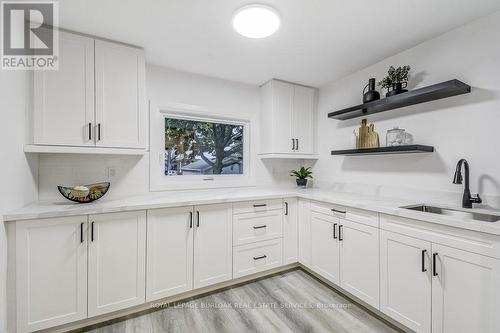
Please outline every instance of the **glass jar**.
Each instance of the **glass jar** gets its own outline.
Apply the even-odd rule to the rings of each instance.
[[[405,129],[399,129],[398,127],[394,127],[394,128],[387,131],[386,138],[386,146],[395,146],[404,145],[408,143],[408,137],[406,132]]]

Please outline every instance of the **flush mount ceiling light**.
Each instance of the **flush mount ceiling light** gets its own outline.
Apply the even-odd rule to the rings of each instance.
[[[232,23],[235,30],[242,35],[249,38],[265,38],[275,33],[279,29],[281,21],[277,11],[271,7],[259,4],[252,4],[241,8],[235,12]]]

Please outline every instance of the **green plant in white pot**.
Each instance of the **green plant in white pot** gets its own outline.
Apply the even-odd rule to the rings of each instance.
[[[306,187],[308,178],[313,178],[311,169],[310,167],[305,168],[307,167],[302,166],[300,169],[296,170],[292,170],[290,176],[296,177],[296,182],[299,187]]]

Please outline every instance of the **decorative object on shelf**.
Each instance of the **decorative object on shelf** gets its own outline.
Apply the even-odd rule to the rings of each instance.
[[[82,203],[87,203],[92,202],[100,198],[106,194],[109,188],[110,184],[109,182],[101,182],[103,183],[90,184],[88,185],[71,187],[59,186],[58,187],[59,192],[67,199],[75,202]]]
[[[370,78],[368,84],[364,87],[363,92],[363,103],[366,103],[380,99],[380,94],[379,92],[375,90],[375,86],[376,80],[375,78]],[[368,87],[368,91],[365,92],[365,91]]]
[[[407,87],[409,76],[409,72],[411,67],[407,65],[395,68],[391,65],[388,71],[388,75],[381,81],[377,84],[381,87],[387,89],[386,97],[388,97],[409,91],[405,89]]]
[[[398,127],[394,127],[394,128],[387,131],[386,138],[386,146],[392,146],[411,145],[413,141],[413,138],[411,134],[406,132],[405,129],[399,129]]]
[[[310,167],[305,168],[307,167],[302,166],[299,170],[292,170],[290,176],[297,177],[296,182],[299,187],[301,187],[305,188],[307,185],[307,179],[309,178],[313,178],[311,169]]]
[[[356,148],[360,149],[371,148],[376,148],[380,146],[378,133],[374,129],[374,124],[367,125],[367,119],[362,119],[361,126],[358,130],[358,134]]]

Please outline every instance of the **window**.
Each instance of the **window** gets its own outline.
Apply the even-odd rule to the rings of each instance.
[[[250,150],[250,119],[236,118],[230,111],[220,114],[212,110],[197,106],[173,103],[161,106],[150,105],[150,176],[150,191],[156,191],[186,189],[205,189],[229,187],[255,186]]]
[[[165,117],[165,176],[171,176],[194,175],[210,175],[243,174],[243,158],[244,125],[239,125],[215,122],[180,119]]]

